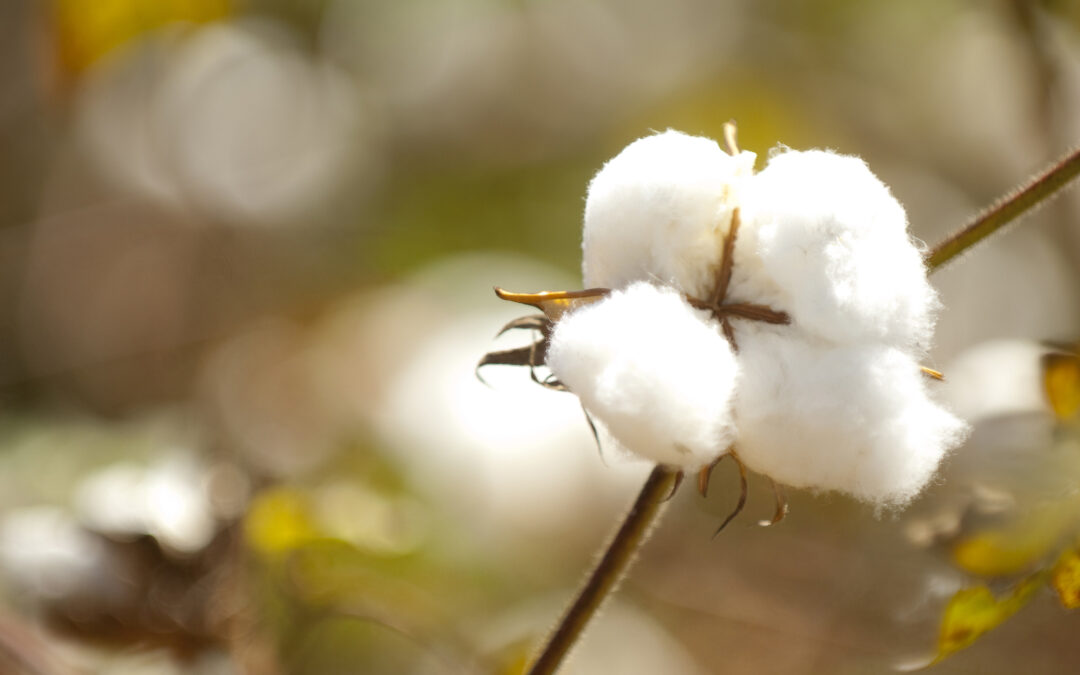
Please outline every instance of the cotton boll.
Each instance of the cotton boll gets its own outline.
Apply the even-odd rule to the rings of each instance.
[[[734,406],[739,435],[736,450],[747,466],[784,484],[800,487],[842,491],[862,500],[890,506],[902,505],[918,494],[930,480],[944,455],[966,437],[967,426],[928,397],[926,379],[913,357],[889,346],[873,345],[837,348],[820,341],[802,340],[772,328],[754,331],[753,339],[740,340],[740,359],[744,374]]]
[[[949,405],[973,425],[985,419],[1030,414],[1049,416],[1051,412],[1044,388],[1041,358],[1051,350],[1032,340],[992,340],[972,347],[950,362],[945,370],[948,374],[945,391]]]
[[[936,293],[927,281],[922,257],[907,233],[905,211],[860,159],[823,151],[787,152],[774,156],[764,170],[748,182],[743,194],[742,219],[731,291],[733,299],[763,303],[790,314],[796,326],[838,344],[878,341],[901,348],[925,348],[932,332],[934,311],[938,304]]]
[[[557,323],[546,362],[555,375],[580,397],[583,404],[623,447],[641,456],[660,463],[691,469],[710,463],[726,451],[734,437],[730,404],[739,370],[730,345],[704,312],[693,309],[678,292],[639,282],[594,304],[575,311]]]
[[[634,141],[603,167],[590,183],[585,211],[583,242],[583,270],[586,287],[623,288],[634,281],[656,280],[705,299],[711,293],[722,254],[723,239],[729,229],[738,185],[752,171],[755,154],[746,152],[731,157],[712,140],[669,131]]]
[[[19,509],[6,514],[0,522],[0,569],[11,582],[28,592],[44,599],[59,599],[69,594],[100,586],[109,563],[104,544],[100,539],[83,529],[64,511],[55,507],[35,507]]]

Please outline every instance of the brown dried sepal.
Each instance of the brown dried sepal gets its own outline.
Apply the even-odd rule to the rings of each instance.
[[[476,376],[483,381],[479,371],[483,366],[494,365],[527,366],[533,381],[547,388],[565,392],[568,388],[553,376],[542,378],[538,377],[535,369],[545,363],[554,324],[571,309],[590,304],[610,294],[610,289],[589,289],[578,291],[550,291],[535,293],[518,293],[495,287],[495,293],[499,298],[535,307],[543,311],[544,315],[532,315],[520,317],[509,322],[500,329],[497,336],[513,330],[533,330],[541,336],[530,345],[486,353],[476,365]]]
[[[597,288],[574,291],[547,291],[535,293],[516,293],[495,286],[495,293],[501,299],[528,305],[535,307],[542,311],[550,321],[556,322],[569,311],[595,302],[609,295],[612,290],[605,288]]]
[[[739,473],[740,487],[740,494],[737,503],[733,510],[725,519],[713,534],[714,538],[722,532],[726,527],[744,508],[748,497],[748,481],[747,468],[733,451],[728,453],[736,464]],[[726,455],[722,455],[721,459]]]
[[[547,388],[565,392],[566,387],[552,376],[542,379],[537,376],[535,368],[544,364],[554,323],[544,315],[529,315],[512,320],[501,328],[496,336],[500,336],[512,330],[533,330],[541,336],[531,344],[520,347],[489,352],[480,359],[475,368],[476,377],[483,382],[483,378],[480,374],[480,368],[489,365],[504,365],[528,367],[533,381]]]
[[[774,514],[771,519],[758,521],[758,525],[764,527],[769,527],[775,525],[783,520],[787,515],[789,508],[788,502],[782,486],[770,478],[774,492],[775,502],[775,509]]]

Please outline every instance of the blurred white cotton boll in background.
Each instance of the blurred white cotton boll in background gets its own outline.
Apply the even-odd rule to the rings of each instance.
[[[1050,497],[1057,498],[1075,492],[1080,461],[1075,438],[1061,430],[1061,422],[1054,414],[1046,390],[1043,357],[1054,350],[1036,342],[1024,340],[995,340],[973,346],[948,364],[945,393],[951,405],[974,425],[971,438],[958,452],[946,471],[950,487],[963,486],[973,492],[986,491],[1010,496],[1012,500],[1025,507]]]
[[[128,538],[151,535],[167,550],[180,554],[191,554],[205,547],[217,532],[218,522],[214,515],[207,487],[205,470],[190,458],[177,456],[159,461],[147,467],[123,463],[110,466],[88,477],[79,488],[75,498],[77,511],[82,522],[90,529],[109,536]]]
[[[476,346],[491,338],[492,316],[482,314],[464,317],[433,332],[401,366],[375,415],[376,429],[408,467],[422,491],[454,509],[463,509],[475,527],[483,524],[524,534],[531,530],[556,530],[569,519],[580,519],[582,509],[595,509],[611,479],[610,470],[603,467],[576,398],[537,387],[521,370],[493,367],[483,370],[484,383],[475,378]],[[638,474],[635,467],[621,473]]]
[[[652,461],[693,470],[710,463],[725,452],[735,437],[730,404],[738,375],[738,363],[717,322],[707,320],[708,313],[691,307],[680,293],[641,282],[594,304],[576,310],[559,321],[551,340],[547,362],[553,373],[580,398],[584,406],[626,450]]]
[[[395,135],[429,155],[430,161],[462,163],[481,156],[487,162],[520,164],[576,150],[610,122],[685,85],[693,87],[715,74],[713,64],[744,57],[739,37],[745,30],[744,15],[728,6],[723,22],[699,22],[693,14],[668,6],[636,5],[614,0],[584,3],[565,0],[510,5],[482,0],[414,0],[405,7],[376,0],[335,0],[328,2],[319,34],[322,48],[369,83],[392,112]]]
[[[107,59],[88,75],[82,86],[75,104],[74,130],[76,147],[87,154],[99,177],[111,188],[124,195],[130,195],[175,208],[183,207],[184,198],[172,172],[168,156],[161,152],[160,130],[155,122],[154,92],[182,36],[168,32],[127,47],[120,54],[129,51],[138,57]],[[64,196],[74,189],[63,185],[56,189]]]
[[[987,418],[1026,413],[1042,413],[1049,415],[1050,410],[1043,387],[1040,358],[1050,350],[1034,341],[1020,340],[993,340],[975,346],[963,352],[945,367],[948,378],[945,383],[944,393],[952,408],[962,417],[972,423]]]
[[[935,354],[942,360],[951,359],[980,341],[1002,338],[1025,338],[1029,340],[1072,341],[1080,330],[1080,297],[1076,271],[1071,265],[1066,249],[1035,224],[1002,233],[1000,242],[980,247],[964,257],[961,264],[947,266],[935,275],[935,283],[948,310],[942,314],[935,331]],[[1045,210],[1030,217],[1037,220],[1048,215]]]
[[[8,513],[0,523],[0,566],[7,578],[28,592],[43,598],[55,599],[101,584],[108,561],[104,544],[100,539],[85,530],[65,511],[57,507],[42,506],[16,510]]]
[[[363,114],[357,89],[345,73],[328,62],[311,58],[272,29],[258,24],[210,27],[185,44],[161,89],[161,112],[173,143],[172,152],[179,177],[188,193],[210,208],[242,221],[265,223],[288,222],[318,208],[320,200],[326,199],[339,185],[357,147],[363,144]]]
[[[967,426],[927,396],[925,376],[914,358],[896,349],[881,345],[838,348],[782,334],[787,327],[760,331],[750,339],[740,339],[739,357],[744,373],[734,405],[739,435],[736,450],[748,467],[791,486],[841,491],[863,500],[889,506],[905,504],[926,486],[946,452],[963,440]]]
[[[634,281],[652,280],[671,285],[698,298],[707,298],[715,283],[715,273],[722,257],[723,240],[728,231],[741,180],[752,171],[755,154],[746,152],[731,157],[712,139],[691,136],[675,131],[668,131],[633,142],[599,171],[590,184],[585,209],[583,241],[583,270],[585,287],[621,288]]]
[[[118,190],[241,224],[280,225],[316,219],[341,195],[344,186],[368,185],[373,177],[375,145],[374,114],[350,76],[331,62],[305,52],[285,26],[265,19],[231,23],[217,23],[187,32],[167,32],[149,36],[138,48],[150,58],[122,59],[98,72],[83,92],[78,108],[79,141]]]
[[[860,159],[822,151],[785,151],[772,157],[765,169],[747,182],[743,203],[743,222],[731,291],[733,299],[768,304],[791,315],[794,326],[839,344],[879,341],[901,348],[926,347],[933,327],[933,311],[938,307],[937,295],[927,280],[921,253],[908,237],[905,210]]]
[[[1033,532],[1054,532],[1034,522],[1030,515],[1053,504],[1068,504],[1071,495],[1075,495],[1080,467],[1080,447],[1053,412],[1046,389],[1043,357],[1055,351],[1037,342],[1025,340],[992,340],[972,347],[944,366],[948,377],[943,392],[950,405],[972,423],[972,434],[950,459],[942,473],[943,484],[927,495],[906,527],[909,537],[920,545],[990,528],[1000,528],[1011,519],[1031,519],[1026,526]]]
[[[383,362],[379,382],[367,413],[376,433],[392,457],[401,462],[420,493],[470,524],[470,532],[499,539],[564,532],[572,522],[587,529],[589,520],[600,526],[616,511],[648,470],[644,463],[602,462],[576,396],[540,388],[521,369],[491,366],[482,369],[483,383],[476,378],[477,345],[489,344],[498,326],[522,314],[519,305],[492,302],[491,278],[526,288],[571,283],[564,273],[522,257],[486,254],[469,254],[446,259],[418,272],[400,289],[389,289],[393,298],[410,297],[408,302],[371,302],[367,322],[373,327],[411,324],[411,334],[397,336],[394,341],[369,341],[368,359]],[[506,335],[495,348],[525,343],[528,335]]]

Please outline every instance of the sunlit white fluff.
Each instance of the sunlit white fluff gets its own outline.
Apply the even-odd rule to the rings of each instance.
[[[585,209],[583,244],[583,273],[586,287],[622,288],[635,280],[649,280],[673,286],[697,296],[708,293],[722,254],[723,239],[729,228],[740,181],[751,173],[755,156],[747,151],[732,157],[712,140],[669,130],[631,143],[599,171],[590,184]]]
[[[730,404],[739,371],[732,349],[715,323],[707,320],[707,314],[691,307],[679,292],[639,282],[595,304],[574,311],[559,322],[552,338],[547,363],[554,374],[579,396],[585,408],[603,424],[614,439],[631,452],[659,463],[693,469],[709,463],[724,453],[734,438]]]
[[[931,479],[944,455],[966,437],[967,425],[932,400],[927,391],[929,381],[911,355],[888,345],[876,344],[840,347],[775,328],[751,329],[740,343],[739,361],[744,373],[735,401],[735,417],[738,430],[737,453],[750,468],[791,486],[840,491],[864,500],[887,505],[902,505],[918,494]]]
[[[635,141],[605,166],[591,183],[585,212],[584,267],[586,286],[630,289],[563,319],[556,327],[547,364],[576,393],[599,424],[630,450],[652,460],[689,469],[717,458],[733,440],[735,451],[751,468],[792,486],[842,492],[883,506],[904,505],[930,482],[942,458],[965,439],[968,426],[932,399],[917,359],[929,345],[939,300],[927,280],[921,252],[908,233],[905,211],[860,159],[822,151],[779,151],[760,174],[752,175],[753,155],[729,156],[713,141],[670,131]],[[725,301],[758,303],[789,314],[792,323],[774,326],[732,316],[737,355],[708,312],[691,309],[679,292],[704,300],[713,294],[723,245],[736,207],[741,215],[732,278]]]
[[[104,542],[83,528],[61,508],[53,506],[24,507],[7,513],[0,520],[0,571],[12,587],[42,599],[56,599],[91,588],[101,588],[104,580],[108,579],[106,571],[109,561]]]
[[[909,237],[904,209],[860,158],[814,150],[805,152],[785,151],[773,156],[764,170],[745,183],[741,203],[742,227],[739,238],[732,289],[733,299],[764,303],[791,314],[794,327],[839,344],[877,342],[903,348],[926,348],[932,332],[937,295],[927,280],[922,255]]]

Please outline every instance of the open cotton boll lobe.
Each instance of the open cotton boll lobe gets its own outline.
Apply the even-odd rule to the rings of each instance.
[[[672,286],[697,297],[707,297],[712,290],[733,211],[738,202],[739,183],[752,173],[755,154],[744,152],[732,157],[714,141],[669,130],[631,143],[599,171],[590,184],[585,209],[583,241],[583,270],[586,287],[623,288],[634,281],[652,280]]]
[[[922,256],[908,234],[904,209],[860,159],[822,151],[787,151],[773,157],[766,168],[744,186],[741,212],[744,225],[737,246],[731,297],[767,304],[789,313],[796,326],[838,344],[875,341],[907,349],[925,348],[932,332],[934,311],[938,308],[937,294],[927,280]]]
[[[725,452],[734,438],[731,404],[739,369],[730,345],[706,313],[691,307],[679,292],[639,282],[598,302],[571,312],[556,324],[546,361],[555,376],[577,394],[588,412],[628,451],[653,461],[686,469],[696,469],[710,463]]]
[[[744,374],[734,406],[739,435],[736,451],[749,468],[796,487],[839,491],[882,506],[899,506],[908,502],[927,485],[945,454],[964,440],[968,426],[930,399],[917,362],[903,351],[884,345],[864,345],[840,348],[815,340],[758,330],[751,338],[740,343],[740,360]]]
[[[925,487],[945,454],[963,440],[967,426],[931,399],[914,354],[929,342],[938,300],[927,280],[922,256],[908,234],[905,211],[861,160],[821,151],[785,152],[773,157],[764,172],[752,176],[752,154],[728,155],[713,141],[671,131],[635,141],[607,164],[592,181],[586,206],[583,245],[585,286],[627,289],[558,320],[546,360],[554,375],[576,393],[603,430],[634,454],[686,470],[705,466],[726,452],[731,441],[748,467],[794,487],[840,491],[881,506],[902,506]],[[728,271],[722,256],[736,208],[741,218],[727,284],[719,278]],[[723,337],[719,315],[733,342]],[[660,290],[644,280],[670,287]]]

